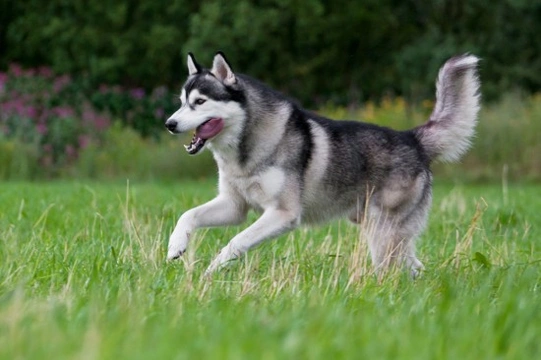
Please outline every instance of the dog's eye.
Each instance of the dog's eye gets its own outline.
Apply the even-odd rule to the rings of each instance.
[[[206,100],[201,98],[197,98],[199,99],[196,99],[194,103],[197,105],[201,105],[206,102]]]

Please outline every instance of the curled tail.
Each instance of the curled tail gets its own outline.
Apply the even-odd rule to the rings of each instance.
[[[428,122],[413,130],[430,158],[451,162],[457,160],[469,149],[477,121],[477,115],[480,107],[479,80],[477,69],[478,58],[472,55],[461,55],[449,59],[440,70],[436,83],[436,101],[434,109]]]

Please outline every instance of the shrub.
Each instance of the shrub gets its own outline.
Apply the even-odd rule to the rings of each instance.
[[[90,99],[93,106],[97,109],[108,113],[123,124],[135,130],[144,136],[156,136],[163,131],[163,124],[166,117],[175,111],[179,103],[176,96],[172,95],[166,87],[160,86],[147,94],[143,88],[139,88],[125,89],[119,86],[108,86],[102,83],[96,92],[88,88],[86,92],[90,94]]]
[[[35,159],[29,163],[40,165],[40,169],[30,172],[40,177],[54,177],[76,162],[80,151],[91,143],[95,146],[103,144],[105,131],[110,127],[112,117],[118,120],[125,127],[130,127],[145,137],[151,135],[155,137],[162,131],[164,118],[175,110],[178,101],[174,101],[174,96],[164,87],[158,87],[148,94],[141,88],[126,89],[118,86],[103,85],[94,90],[86,76],[74,79],[67,75],[56,76],[50,68],[24,69],[16,64],[12,64],[6,73],[0,72],[0,141],[6,149],[24,144],[24,152]],[[13,157],[5,149],[4,162],[12,162]],[[14,169],[7,165],[3,169]]]
[[[109,126],[109,119],[107,115],[97,112],[81,94],[76,94],[72,92],[73,83],[69,75],[55,76],[49,68],[44,67],[24,70],[16,64],[12,64],[7,73],[0,73],[0,105],[2,110],[0,114],[0,137],[9,149],[9,143],[22,144],[33,153],[46,175],[50,176],[55,174],[59,169],[75,160],[79,150],[85,146],[89,138],[98,136],[100,132]]]

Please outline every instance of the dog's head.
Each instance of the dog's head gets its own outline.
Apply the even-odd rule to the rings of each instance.
[[[243,110],[244,96],[237,79],[223,53],[219,52],[214,57],[212,69],[204,69],[197,63],[193,54],[189,53],[187,61],[189,76],[182,89],[180,97],[181,107],[166,121],[165,126],[171,133],[176,134],[188,131],[195,130],[191,143],[184,146],[190,155],[198,154],[204,147],[206,143],[223,138],[226,133],[233,131],[239,131],[246,112]]]

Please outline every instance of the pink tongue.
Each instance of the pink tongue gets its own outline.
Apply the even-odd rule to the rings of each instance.
[[[223,125],[223,120],[220,118],[213,118],[208,121],[202,125],[197,128],[196,132],[196,136],[197,136],[202,139],[206,140],[213,137],[219,133],[223,128],[224,124]]]

